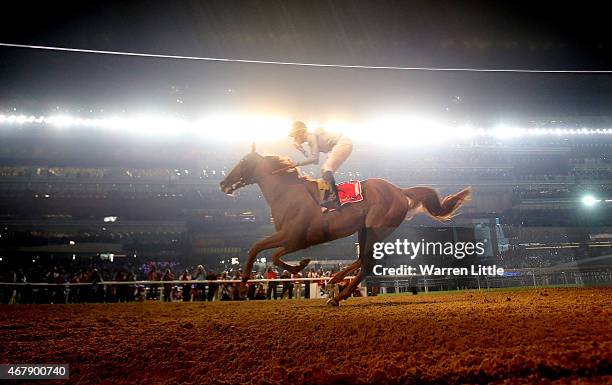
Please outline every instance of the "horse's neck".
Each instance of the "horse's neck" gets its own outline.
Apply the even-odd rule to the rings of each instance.
[[[288,175],[282,176],[280,175],[263,178],[258,184],[262,192],[264,198],[273,211],[273,213],[278,209],[283,210],[296,204],[304,204],[304,192],[308,193],[308,199],[312,196],[317,196],[311,194],[316,193],[316,182],[297,178]]]

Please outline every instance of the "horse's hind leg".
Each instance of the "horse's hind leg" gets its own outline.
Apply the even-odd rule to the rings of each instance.
[[[350,297],[354,290],[365,277],[366,273],[364,269],[361,269],[357,275],[350,282],[337,296],[331,299],[326,303],[331,306],[338,306],[341,301],[346,299]]]
[[[331,287],[343,279],[348,275],[360,267],[363,261],[362,257],[364,252],[363,248],[365,245],[366,228],[359,229],[358,235],[359,253],[359,258],[344,269],[336,274],[327,282],[326,286]]]
[[[280,257],[291,252],[286,249],[285,247],[280,247],[273,253],[272,257],[273,263],[277,266],[286,270],[292,274],[297,274],[302,270],[310,263],[310,259],[302,259],[298,265],[291,265],[287,263],[280,259]]]
[[[353,278],[345,288],[336,296],[328,301],[328,305],[333,306],[337,306],[341,301],[350,297],[354,290],[365,277],[370,274],[373,267],[373,252],[374,244],[385,238],[393,230],[389,229],[381,230],[383,229],[365,228],[363,234],[360,234],[360,238],[363,242],[360,241],[360,253],[361,269],[355,278]]]
[[[341,271],[334,275],[328,282],[329,285],[333,285],[337,283],[343,279],[349,274],[356,270],[357,269],[361,266],[361,258],[352,263]]]
[[[330,280],[325,283],[323,289],[329,297],[333,296],[335,291],[335,285],[343,279],[348,275],[360,267],[362,262],[361,258],[352,263],[348,266],[339,272],[332,276]]]

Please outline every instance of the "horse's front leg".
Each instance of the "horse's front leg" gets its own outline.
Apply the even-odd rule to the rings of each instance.
[[[310,259],[302,259],[298,265],[291,265],[285,262],[281,258],[282,256],[287,254],[291,252],[286,247],[281,247],[276,250],[272,256],[273,263],[277,266],[282,268],[286,270],[292,274],[297,274],[302,270],[310,263]]]
[[[242,280],[241,285],[241,292],[246,289],[246,282],[249,280],[254,262],[256,257],[258,253],[265,250],[278,247],[287,240],[284,234],[280,232],[277,232],[254,244],[249,251],[247,259],[243,268]]]

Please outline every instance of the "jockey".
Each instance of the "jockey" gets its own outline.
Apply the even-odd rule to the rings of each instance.
[[[350,155],[352,151],[352,141],[347,136],[340,134],[334,134],[326,131],[321,128],[317,128],[314,132],[308,132],[305,124],[300,121],[295,121],[289,134],[294,140],[294,146],[307,158],[294,164],[296,166],[302,166],[312,164],[318,164],[319,160],[319,153],[329,153],[321,168],[321,174],[323,179],[329,186],[327,193],[320,206],[330,209],[340,207],[338,192],[334,177],[334,173]],[[310,150],[309,155],[304,149],[301,144],[308,143]]]

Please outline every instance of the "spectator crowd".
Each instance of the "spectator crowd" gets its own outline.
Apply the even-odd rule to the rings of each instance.
[[[170,302],[253,300],[299,299],[311,297],[311,282],[315,283],[318,291],[322,288],[325,281],[336,269],[325,271],[321,268],[312,268],[302,273],[292,274],[285,270],[281,272],[270,266],[261,271],[252,271],[249,280],[273,280],[261,282],[247,282],[245,291],[241,290],[239,281],[243,279],[241,269],[233,269],[218,273],[203,266],[183,267],[177,263],[147,263],[137,267],[128,264],[120,265],[101,261],[81,268],[41,265],[27,269],[22,268],[6,271],[0,271],[0,282],[4,283],[0,288],[0,303],[80,303],[89,302],[98,303],[158,301]],[[10,283],[45,283],[54,285],[10,285]],[[137,281],[154,281],[160,284],[144,284]],[[316,279],[311,281],[299,280],[304,277]],[[285,279],[288,281],[273,281],[277,279]],[[107,282],[122,282],[117,284]]]

